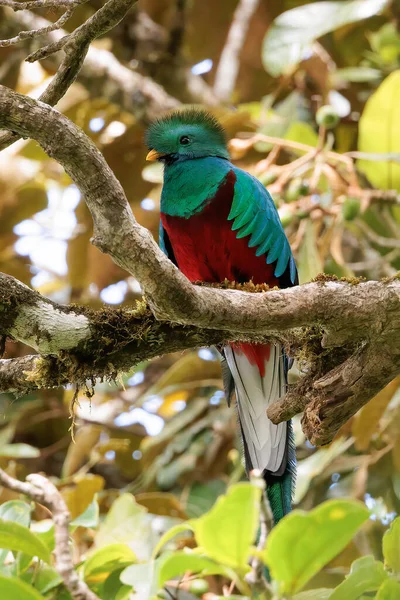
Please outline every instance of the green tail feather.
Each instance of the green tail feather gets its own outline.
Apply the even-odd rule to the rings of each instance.
[[[274,475],[269,473],[265,473],[264,478],[266,482],[266,490],[275,525],[287,514],[291,511],[295,485],[296,473],[296,462],[294,438],[292,424],[290,420],[287,425],[287,465],[283,475]]]

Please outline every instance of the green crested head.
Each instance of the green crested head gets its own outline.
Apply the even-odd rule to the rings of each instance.
[[[212,156],[229,159],[224,130],[218,121],[206,111],[194,109],[187,109],[174,112],[155,121],[148,129],[146,133],[146,143],[150,151],[147,156],[147,160],[159,160],[168,163],[185,160]]]

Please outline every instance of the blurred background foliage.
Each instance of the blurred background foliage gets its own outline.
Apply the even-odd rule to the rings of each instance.
[[[352,0],[320,3],[297,0],[260,1],[240,56],[240,69],[230,105],[214,102],[212,110],[226,128],[234,161],[257,176],[271,191],[296,256],[302,283],[323,271],[340,276],[377,279],[395,275],[400,268],[400,2],[384,0]],[[43,471],[59,485],[74,518],[99,506],[103,523],[99,532],[77,527],[74,534],[76,561],[83,559],[97,537],[128,544],[139,559],[146,560],[163,532],[182,520],[201,516],[230,485],[244,478],[234,413],[224,401],[218,356],[213,349],[205,348],[140,364],[114,384],[98,382],[91,403],[82,395],[77,411],[75,443],[71,440],[68,406],[75,390],[53,389],[18,398],[1,394],[0,466],[21,479],[31,472]],[[60,166],[46,156],[35,141],[24,140],[0,153],[0,268],[59,303],[130,306],[140,297],[140,285],[89,243],[93,223],[82,197]],[[381,559],[381,536],[400,508],[400,382],[398,378],[350,420],[329,447],[314,448],[304,439],[298,418],[294,421],[298,459],[296,505],[308,510],[326,499],[347,496],[363,500],[372,512],[370,521],[338,557],[318,576],[315,585],[330,587],[341,581],[353,560],[369,552]],[[186,2],[183,36],[178,48],[171,45],[180,3],[166,0],[140,0],[126,20],[93,46],[108,50],[126,67],[152,77],[183,103],[189,99],[181,74],[190,72],[211,88],[237,2],[230,0]],[[144,125],[108,99],[106,86],[97,98],[78,81],[57,106],[95,141],[123,186],[138,221],[157,237],[162,172],[159,165],[145,165]],[[19,48],[0,48],[0,83],[37,97],[54,73],[48,62],[28,64]],[[133,493],[138,505],[130,528],[125,511],[113,531],[110,508],[116,500],[128,503],[126,493]],[[78,8],[68,24],[70,31],[88,18],[101,3],[91,0]],[[31,349],[8,340],[5,357],[15,357],[31,353]],[[49,515],[38,506],[33,515],[38,531]],[[68,598],[53,591],[60,581],[40,590],[49,597]],[[16,499],[16,494],[2,488],[0,503]],[[209,578],[212,591],[222,593],[217,579]],[[315,116],[325,104],[331,107],[325,115]],[[55,20],[57,11],[46,11],[45,18]]]

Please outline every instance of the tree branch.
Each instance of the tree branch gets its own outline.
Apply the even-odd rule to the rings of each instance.
[[[177,323],[226,333],[227,340],[264,335],[285,340],[289,353],[304,354],[307,371],[306,377],[276,406],[269,407],[269,415],[276,422],[292,416],[306,405],[303,427],[310,439],[322,444],[332,438],[343,422],[400,372],[400,281],[395,279],[384,282],[339,281],[321,277],[318,281],[286,290],[273,290],[263,294],[250,294],[242,291],[216,289],[192,285],[180,271],[169,261],[155,243],[150,233],[136,222],[120,185],[101,154],[85,134],[65,117],[50,107],[0,86],[0,124],[23,136],[35,138],[47,153],[63,165],[83,194],[94,220],[94,244],[139,281],[154,315],[159,321]],[[156,353],[167,351],[166,345],[160,344]],[[299,327],[308,327],[302,338]]]
[[[230,101],[235,85],[239,70],[239,59],[242,48],[245,41],[251,19],[258,7],[259,0],[240,0],[236,8],[226,43],[221,54],[215,77],[214,91],[219,98],[223,101]]]
[[[54,77],[47,88],[40,97],[40,100],[52,106],[60,100],[75,80],[81,68],[87,54],[91,42],[119,23],[133,4],[135,0],[107,0],[109,1],[89,19],[71,34],[64,35],[51,45],[54,52],[64,46],[65,55]],[[0,133],[0,151],[19,139],[17,133]],[[57,28],[53,27],[46,21],[42,19],[39,23],[39,30],[41,34],[50,32],[60,28],[62,23]],[[38,34],[37,28],[29,33]],[[69,10],[73,11],[77,4]],[[34,20],[33,27],[37,27]]]
[[[2,469],[0,469],[0,484],[11,490],[25,495],[32,500],[45,506],[49,509],[52,514],[54,524],[55,544],[55,568],[62,578],[65,586],[75,600],[99,600],[98,596],[90,590],[86,583],[79,579],[78,575],[74,568],[70,547],[69,532],[70,515],[66,504],[62,496],[55,486],[46,478],[38,474],[34,474],[28,475],[26,482],[22,482],[10,476]]]

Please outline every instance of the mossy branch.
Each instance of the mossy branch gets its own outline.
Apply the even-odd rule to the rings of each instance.
[[[400,372],[400,281],[396,279],[380,282],[339,281],[322,276],[312,283],[284,290],[272,290],[262,294],[193,285],[163,254],[148,231],[136,222],[122,188],[101,154],[88,137],[68,119],[49,106],[0,86],[0,125],[25,137],[32,137],[65,168],[81,191],[91,212],[94,223],[93,243],[139,281],[145,293],[151,313],[142,316],[157,341],[154,345],[140,336],[130,341],[129,333],[142,332],[146,326],[129,318],[118,332],[118,341],[110,334],[110,344],[103,340],[101,356],[96,359],[88,351],[91,332],[96,331],[97,316],[71,308],[66,313],[75,311],[74,322],[78,323],[76,348],[66,347],[68,362],[75,355],[75,370],[62,364],[65,354],[58,352],[56,358],[32,359],[40,384],[48,383],[58,384],[84,376],[107,376],[106,363],[109,375],[124,367],[123,357],[129,357],[130,362],[179,349],[242,339],[258,340],[281,339],[290,353],[303,355],[307,373],[305,379],[278,404],[270,407],[268,414],[276,423],[304,409],[303,428],[313,443],[325,443],[333,437],[342,424],[378,391]],[[32,344],[35,339],[50,347],[53,339],[27,326],[27,319],[19,315],[4,332]],[[58,318],[67,311],[40,299],[42,312]],[[37,307],[28,306],[31,323]],[[122,359],[116,368],[116,355]]]

